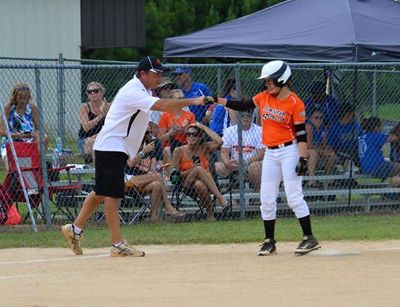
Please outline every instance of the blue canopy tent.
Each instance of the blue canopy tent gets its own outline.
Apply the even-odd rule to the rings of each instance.
[[[243,17],[186,35],[167,38],[164,42],[164,58],[178,57],[183,58],[211,58],[282,59],[291,61],[359,62],[400,61],[400,0],[289,0],[282,3]]]

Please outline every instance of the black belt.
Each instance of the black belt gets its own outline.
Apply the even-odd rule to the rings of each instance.
[[[290,141],[279,145],[273,146],[267,146],[268,149],[272,150],[282,148],[293,144],[293,141]]]

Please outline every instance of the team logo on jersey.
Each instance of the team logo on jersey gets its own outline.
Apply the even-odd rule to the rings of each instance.
[[[284,111],[277,109],[272,108],[269,106],[265,106],[264,110],[262,111],[266,112],[262,114],[262,117],[264,120],[269,119],[274,120],[280,122],[284,122],[286,117],[286,113]]]
[[[301,117],[305,117],[306,116],[306,112],[304,111],[300,112],[298,115]]]

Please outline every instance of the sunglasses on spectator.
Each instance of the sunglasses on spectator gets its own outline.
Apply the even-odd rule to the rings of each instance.
[[[87,92],[85,93],[90,94],[95,94],[99,93],[100,89],[89,89],[85,91]]]
[[[197,137],[200,135],[196,132],[187,132],[186,135],[188,137]]]

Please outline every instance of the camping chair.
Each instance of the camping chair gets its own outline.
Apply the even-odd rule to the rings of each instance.
[[[171,204],[178,210],[180,210],[183,202],[184,202],[187,197],[188,197],[195,201],[198,207],[194,214],[194,217],[198,219],[202,219],[206,217],[205,211],[196,192],[195,192],[194,188],[188,187],[184,187],[180,181],[174,185],[172,192],[171,200]]]
[[[125,198],[120,200],[119,209],[119,214],[120,222],[125,225],[131,225],[139,222],[146,217],[146,212],[150,212],[150,202],[144,198],[146,196],[134,186],[129,184],[130,183],[125,183],[126,188],[125,193]],[[105,218],[105,213],[100,211],[96,219],[96,222],[99,223]]]
[[[19,142],[13,142],[17,160],[15,160],[10,147],[10,143],[6,143],[7,157],[9,169],[5,179],[4,183],[9,190],[11,196],[16,205],[26,201],[24,195],[22,187],[17,170],[16,162],[18,163],[31,205],[32,209],[36,210],[41,217],[43,216],[40,206],[43,194],[44,182],[40,161],[40,155],[38,149],[37,144],[33,143]],[[66,202],[53,201],[53,196],[62,193],[67,193],[72,196],[80,194],[80,184],[72,184],[69,176],[68,184],[61,182],[47,182],[48,186],[49,200],[55,205],[57,209],[53,215],[53,219],[59,211],[63,212],[69,218],[73,217],[68,208],[69,206]],[[58,172],[65,169],[68,172],[71,167],[48,169],[49,172]],[[61,198],[56,197],[56,201]],[[28,218],[28,214],[24,220]]]

